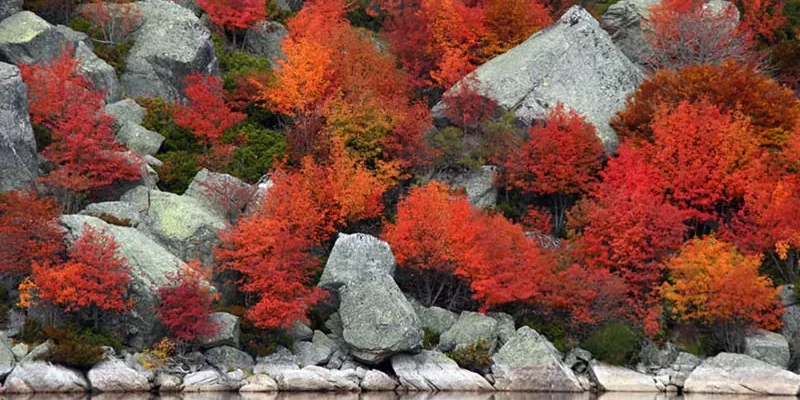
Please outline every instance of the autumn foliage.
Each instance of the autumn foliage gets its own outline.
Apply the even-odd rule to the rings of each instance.
[[[207,14],[215,25],[221,26],[229,30],[243,30],[249,28],[254,22],[266,20],[266,9],[265,0],[196,0],[197,5]]]
[[[216,76],[208,76],[198,73],[193,73],[184,78],[186,102],[175,106],[173,116],[176,124],[180,127],[188,129],[198,138],[201,143],[207,146],[220,145],[223,133],[227,130],[243,120],[247,115],[233,111],[225,96],[221,79]]]
[[[179,341],[188,342],[213,334],[218,329],[209,318],[211,314],[211,307],[215,297],[207,280],[209,276],[198,262],[188,263],[177,275],[169,277],[175,284],[159,288],[158,293],[161,300],[156,310],[159,322],[166,328],[170,336]]]
[[[25,191],[12,191],[0,194],[0,267],[3,273],[18,276],[23,276],[32,273],[31,267],[34,263],[43,264],[55,261],[65,249],[62,240],[63,235],[56,219],[60,210],[54,200],[45,198],[39,198],[35,192]]]
[[[127,297],[127,287],[130,280],[129,267],[125,259],[120,256],[118,244],[102,231],[87,225],[83,226],[82,235],[69,246],[66,260],[53,262],[47,261],[42,263],[34,262],[32,276],[39,298],[62,308],[67,312],[93,310],[123,312],[131,307]]]
[[[220,269],[238,271],[243,277],[240,290],[258,296],[258,301],[249,309],[248,316],[258,326],[264,328],[286,327],[296,320],[303,319],[311,308],[326,295],[313,285],[313,278],[322,266],[315,251],[331,238],[334,233],[353,222],[378,216],[383,209],[381,199],[391,177],[377,176],[352,159],[340,147],[334,150],[330,162],[325,165],[318,164],[310,157],[304,158],[298,171],[278,170],[273,175],[274,185],[269,191],[261,207],[251,215],[242,219],[231,231],[223,235],[223,243],[217,254]]]
[[[758,273],[761,262],[760,256],[750,255],[742,255],[734,246],[712,237],[701,239],[695,239],[686,244],[678,255],[668,260],[666,265],[671,279],[664,285],[664,295],[681,320],[700,321],[707,324],[736,323],[773,330],[780,327],[781,308],[778,299],[779,290],[774,288],[771,281]]]
[[[41,154],[57,167],[41,180],[75,193],[90,192],[107,187],[116,182],[134,181],[140,178],[140,161],[136,158],[123,153],[124,147],[113,139],[112,118],[103,112],[103,93],[95,91],[92,85],[80,72],[70,50],[66,49],[55,59],[48,64],[20,65],[24,81],[28,84],[29,104],[32,122],[52,130],[52,142]]]
[[[309,1],[297,15],[288,21],[289,35],[281,46],[286,58],[279,61],[274,84],[262,88],[262,96],[272,109],[292,118],[292,124],[288,131],[293,158],[297,160],[308,154],[324,158],[331,141],[337,138],[363,160],[393,160],[407,166],[424,161],[424,144],[420,137],[429,124],[426,106],[412,100],[413,94],[407,77],[397,66],[393,55],[377,50],[369,33],[352,28],[344,17],[347,9],[343,0],[318,1]]]

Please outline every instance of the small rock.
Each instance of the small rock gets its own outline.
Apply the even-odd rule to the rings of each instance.
[[[493,318],[480,313],[464,311],[450,329],[440,336],[439,349],[443,351],[451,351],[458,348],[471,346],[482,340],[494,349],[497,338],[497,328],[498,324],[497,320]]]
[[[297,358],[287,349],[285,347],[279,346],[274,353],[267,356],[258,358],[257,363],[254,369],[254,374],[266,374],[274,378],[285,370],[295,370],[299,369],[299,364]]]
[[[272,63],[276,63],[277,59],[283,59],[284,55],[281,49],[281,45],[283,41],[288,35],[288,31],[282,24],[272,21],[262,21],[254,24],[246,33],[244,45],[248,52],[265,57]]]
[[[155,376],[155,378],[152,386],[160,392],[177,392],[181,391],[182,387],[182,382],[180,377],[171,374],[165,373],[160,373]]]
[[[300,366],[303,367],[310,365],[323,365],[329,362],[334,351],[338,349],[338,345],[321,331],[315,331],[311,343],[307,342],[295,342],[295,353],[298,359]]]
[[[157,154],[161,146],[165,140],[165,137],[155,132],[146,129],[140,125],[129,122],[125,122],[116,133],[116,138],[119,142],[124,144],[133,151],[140,154],[153,155]]]
[[[291,335],[295,341],[299,341],[308,340],[312,338],[314,334],[314,332],[308,325],[301,321],[295,321],[291,327]]]
[[[273,378],[268,375],[264,374],[255,374],[247,379],[247,384],[240,389],[240,392],[250,393],[261,392],[274,392],[278,391],[278,384]]]
[[[19,361],[23,359],[28,353],[29,349],[28,345],[24,343],[18,343],[11,348],[11,350],[16,360]]]
[[[142,123],[146,114],[146,109],[142,107],[132,99],[125,99],[120,101],[109,104],[105,106],[105,112],[113,118],[115,126],[118,129],[127,123],[137,124],[138,125]]]
[[[386,374],[378,370],[368,370],[365,374],[361,382],[361,389],[365,391],[394,391],[398,385],[397,381]]]
[[[205,353],[205,360],[211,365],[222,371],[229,371],[237,369],[245,369],[254,368],[255,362],[249,354],[230,346],[220,346],[209,349]]]
[[[140,216],[138,212],[130,203],[122,202],[103,202],[99,203],[94,203],[90,204],[78,214],[92,216],[100,219],[109,224],[114,225],[128,227],[137,227],[140,221]]]
[[[592,354],[588,351],[578,347],[575,347],[570,350],[565,357],[564,362],[571,369],[576,372],[581,373],[585,372],[588,368],[589,362],[593,359]]]

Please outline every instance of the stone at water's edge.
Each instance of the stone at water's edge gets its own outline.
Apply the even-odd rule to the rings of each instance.
[[[378,370],[368,370],[361,382],[361,389],[365,391],[394,391],[398,385],[397,381],[383,372]]]
[[[796,396],[800,391],[800,376],[776,366],[764,362],[742,354],[721,353],[714,357],[707,359],[691,373],[685,382],[684,393],[771,395],[787,395]]]
[[[473,372],[462,369],[451,359],[439,352],[424,350],[420,353],[415,355],[405,354],[396,354],[391,359],[392,367],[403,388],[409,391],[493,391],[492,387],[486,379]]]
[[[0,332],[0,380],[4,379],[15,367],[17,358],[17,352],[15,352],[16,346],[12,348],[11,344],[12,344],[4,332]],[[27,346],[24,351],[27,352]]]
[[[275,352],[267,356],[258,358],[257,363],[253,370],[254,374],[264,374],[275,377],[283,371],[300,369],[298,361],[296,357],[289,350],[279,345]]]
[[[255,363],[254,359],[248,354],[240,350],[230,346],[220,346],[209,349],[205,353],[205,360],[211,365],[222,371],[225,371],[237,369],[250,369],[254,367]]]
[[[322,332],[318,330],[314,332],[311,342],[297,341],[294,343],[295,355],[297,356],[300,366],[303,367],[310,365],[324,365],[329,362],[334,352],[339,349],[339,345]]]
[[[219,75],[218,63],[209,30],[202,25],[196,15],[191,11],[167,0],[151,0],[134,3],[136,8],[141,12],[142,20],[141,26],[134,34],[135,43],[126,61],[126,70],[120,79],[124,92],[129,96],[159,97],[169,101],[175,101],[183,98],[184,82],[185,77],[195,72],[207,75]]]
[[[775,365],[784,369],[788,369],[790,361],[790,354],[789,345],[786,339],[780,334],[763,330],[759,330],[745,337],[745,347],[744,354],[759,360]]]
[[[6,393],[12,394],[23,393],[78,393],[87,392],[90,386],[82,374],[78,372],[62,366],[40,361],[30,361],[18,364],[6,379],[5,385]]]
[[[157,292],[159,287],[164,286],[170,283],[170,277],[179,272],[184,266],[184,262],[136,229],[108,224],[95,217],[79,215],[63,215],[60,222],[70,233],[69,237],[73,240],[82,234],[84,223],[101,230],[115,239],[118,244],[121,255],[127,262],[131,269],[131,282],[129,289],[136,300],[134,310],[124,315],[122,326],[110,327],[125,332],[125,342],[135,348],[142,348],[152,342],[157,334],[157,324],[154,308],[157,304],[158,298]]]
[[[610,392],[660,392],[653,377],[632,370],[624,367],[610,365],[597,362],[592,362],[589,368],[589,374],[600,390]]]
[[[523,43],[481,65],[469,76],[476,78],[484,95],[495,100],[504,109],[513,111],[520,120],[527,123],[545,116],[559,103],[576,110],[597,128],[598,135],[608,151],[615,149],[618,138],[608,122],[624,107],[626,96],[636,89],[644,77],[643,72],[615,46],[606,32],[601,29],[598,22],[585,10],[576,4],[551,26],[534,34]],[[440,102],[432,110],[433,115],[440,125],[445,122],[444,103]]]
[[[148,392],[151,388],[148,379],[144,376],[126,365],[122,360],[113,359],[94,366],[87,374],[92,389],[103,392]]]
[[[545,338],[529,327],[523,325],[516,333],[492,358],[493,364],[492,369],[496,390],[521,391],[558,392],[582,392],[583,388],[572,370],[565,366],[555,348]]]
[[[347,370],[343,371],[335,370],[330,370],[316,366],[308,366],[302,369],[292,370],[288,370],[278,373],[275,377],[279,390],[292,392],[297,391],[328,391],[351,392],[360,390],[358,379],[353,370]]]
[[[0,193],[28,186],[38,177],[38,163],[35,140],[29,116],[26,85],[24,84],[19,70],[16,66],[0,62]]]

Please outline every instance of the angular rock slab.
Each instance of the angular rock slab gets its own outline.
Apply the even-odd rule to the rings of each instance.
[[[209,349],[205,353],[205,359],[209,364],[222,371],[226,371],[236,369],[250,369],[254,367],[255,363],[254,359],[248,354],[240,350],[230,346],[220,346]]]
[[[493,364],[492,369],[495,381],[494,385],[497,390],[511,391],[568,392],[582,392],[583,388],[572,370],[563,363],[559,355],[547,339],[531,328],[524,326],[517,330],[516,334],[492,357]]]
[[[304,368],[296,370],[287,370],[277,375],[276,380],[280,391],[288,391],[292,392],[303,391],[360,391],[358,378],[353,370],[342,371],[336,370],[330,370],[316,366],[308,366]]]
[[[784,369],[788,369],[790,361],[790,354],[789,345],[786,339],[780,334],[763,330],[758,331],[745,337],[745,347],[744,354],[759,360],[775,365]]]
[[[195,72],[207,75],[219,75],[219,68],[209,30],[202,25],[196,15],[191,11],[167,0],[151,0],[134,3],[136,8],[141,12],[142,22],[134,37],[135,42],[126,61],[126,69],[121,78],[121,84],[125,93],[131,97],[159,97],[168,101],[176,101],[184,98],[185,77]]]
[[[380,276],[343,287],[339,291],[341,301],[339,310],[343,326],[343,338],[354,358],[368,364],[378,364],[393,354],[401,352],[414,352],[422,348],[423,332],[418,318],[410,304],[406,299],[393,279],[388,276]]]
[[[589,371],[591,378],[598,386],[600,390],[608,392],[660,392],[653,377],[623,367],[610,365],[593,361],[590,366]]]
[[[397,381],[383,372],[378,370],[368,370],[361,381],[361,389],[365,391],[394,391],[398,385]]]
[[[0,193],[28,186],[38,177],[38,162],[35,139],[29,116],[26,85],[24,84],[19,70],[16,66],[0,62]]]
[[[451,351],[460,347],[468,347],[473,345],[482,340],[494,349],[498,334],[497,330],[498,326],[498,321],[491,317],[477,312],[463,311],[454,324],[445,332],[441,334],[438,348],[443,351]]]
[[[601,29],[598,22],[584,9],[576,5],[567,10],[563,16],[551,26],[534,34],[523,43],[481,65],[470,76],[478,80],[485,95],[495,100],[504,109],[514,111],[518,119],[528,123],[545,116],[559,103],[577,111],[596,127],[598,135],[608,151],[615,150],[618,138],[608,122],[624,107],[626,97],[636,89],[644,77],[643,72],[616,47],[606,32]],[[441,121],[444,117],[444,103],[438,103],[432,111],[435,119]]]
[[[370,235],[358,233],[351,235],[340,233],[329,256],[318,286],[327,289],[337,289],[343,286],[349,285],[376,277],[393,276],[395,269],[395,259],[388,244]]]
[[[800,391],[800,375],[795,374],[778,367],[742,354],[722,353],[707,359],[691,373],[685,382],[684,392],[688,393],[770,395],[787,395],[796,396]]]
[[[209,315],[209,322],[215,326],[215,332],[200,339],[199,344],[205,348],[209,348],[221,346],[239,347],[240,325],[240,318],[231,314],[223,312],[216,312]]]
[[[492,386],[481,376],[473,372],[459,368],[457,363],[440,352],[424,350],[420,353],[415,355],[405,354],[394,355],[391,360],[391,365],[403,388],[409,391],[493,391]]]
[[[18,364],[7,378],[5,384],[6,393],[80,393],[89,391],[90,385],[81,373],[62,366],[40,361],[32,361]]]
[[[281,46],[282,42],[288,35],[288,31],[282,24],[272,21],[262,21],[254,24],[247,32],[244,39],[244,45],[246,50],[251,53],[262,56],[268,59],[271,63],[275,63],[279,59],[283,59],[284,55]]]
[[[127,366],[123,360],[113,359],[94,366],[87,374],[87,376],[93,390],[104,392],[146,392],[150,391],[151,387],[147,378],[135,370]]]
[[[54,26],[30,11],[22,11],[0,21],[0,61],[16,64],[22,63],[28,65],[50,60],[58,56],[69,43],[65,37],[57,31]]]

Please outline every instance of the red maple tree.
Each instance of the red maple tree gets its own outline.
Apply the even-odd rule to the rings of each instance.
[[[13,191],[0,194],[0,269],[3,273],[18,276],[28,275],[32,272],[31,266],[35,263],[43,264],[57,260],[65,249],[63,242],[63,234],[56,220],[59,213],[59,207],[54,200],[47,198],[39,198],[34,191]]]
[[[189,130],[206,146],[219,144],[225,130],[230,128],[245,119],[245,114],[233,111],[225,96],[221,79],[216,76],[208,76],[198,73],[194,73],[187,76],[184,80],[185,87],[186,104],[177,104],[171,113],[177,125]]]
[[[265,0],[196,0],[197,5],[207,14],[215,25],[221,26],[231,31],[248,29],[254,22],[267,20]]]
[[[205,272],[199,262],[193,262],[188,264],[177,274],[169,279],[177,284],[159,288],[160,303],[156,310],[158,320],[167,330],[171,336],[179,341],[188,342],[213,334],[220,328],[209,320],[211,313],[211,307],[215,297],[207,280],[209,274]]]

